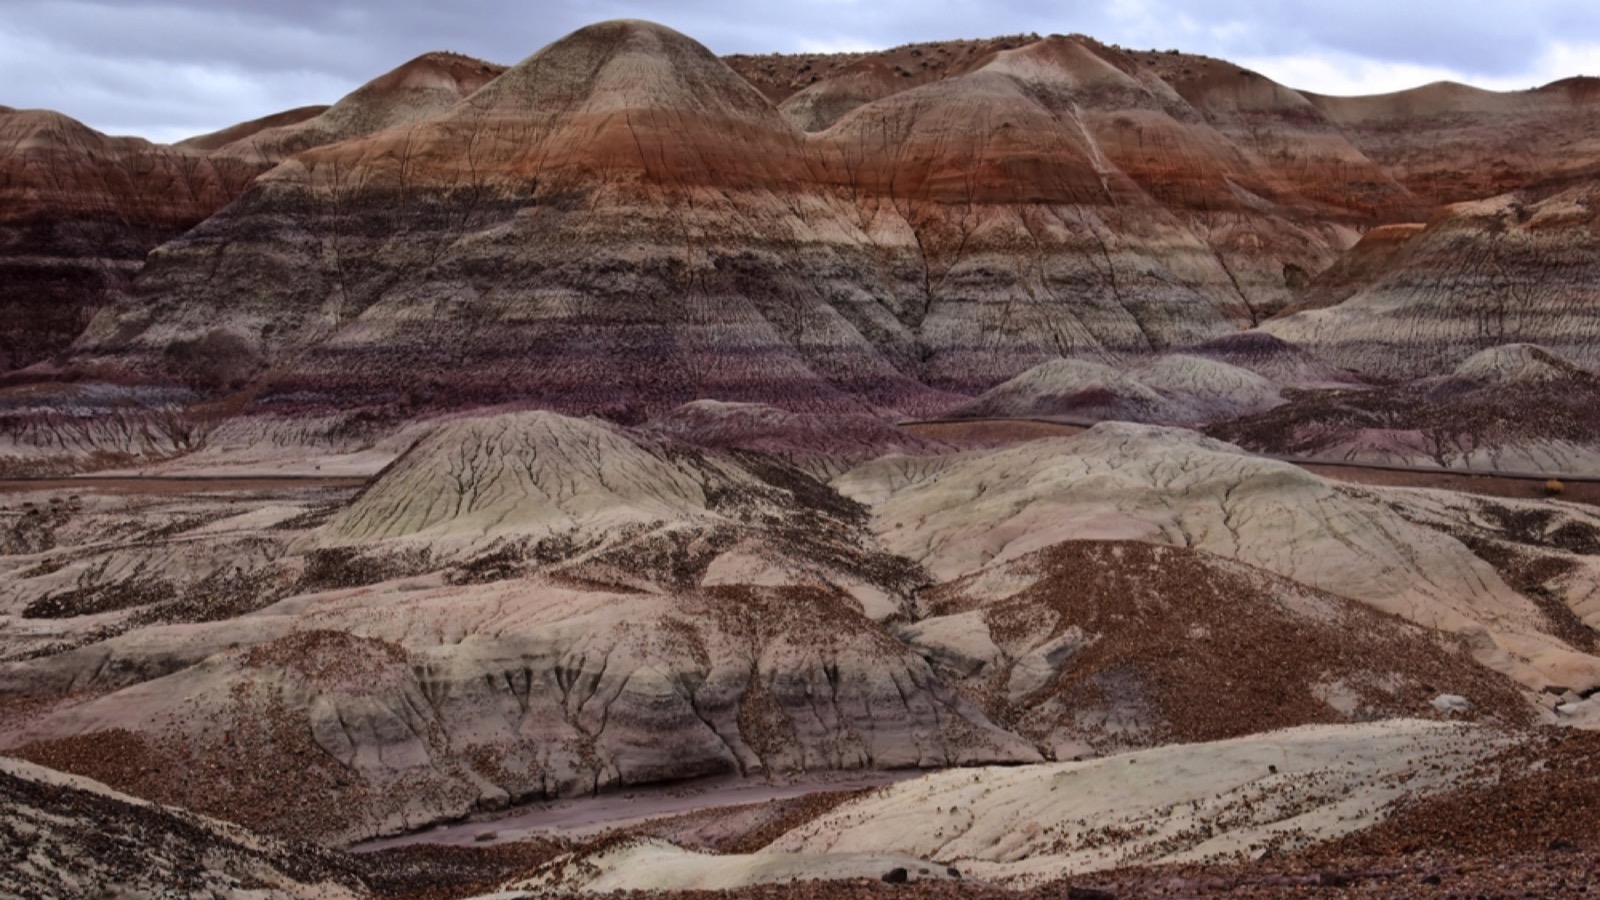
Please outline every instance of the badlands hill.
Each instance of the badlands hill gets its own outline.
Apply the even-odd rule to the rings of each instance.
[[[73,171],[77,180],[28,191],[17,250],[10,383],[52,386],[8,397],[2,417],[13,469],[67,469],[200,450],[221,422],[245,414],[235,434],[361,450],[410,420],[466,407],[516,403],[637,424],[701,400],[769,407],[796,415],[923,416],[1008,407],[975,398],[1040,366],[1077,359],[1130,372],[1174,351],[1243,367],[1273,384],[1170,363],[1202,398],[1154,406],[1133,396],[1078,406],[1091,413],[1187,424],[1261,413],[1276,391],[1442,376],[1475,351],[1511,342],[1536,343],[1592,367],[1582,177],[1591,94],[1581,80],[1506,95],[1440,85],[1380,98],[1327,98],[1300,92],[1223,61],[1177,53],[1133,52],[1074,34],[923,44],[864,54],[718,58],[688,37],[649,23],[620,20],[580,29],[510,68],[445,52],[421,55],[327,107],[293,110],[164,148],[36,122],[50,113],[4,113],[20,130],[2,162],[23,172]],[[1285,340],[1295,371],[1268,372],[1194,349],[1265,332]],[[1508,163],[1469,157],[1487,136],[1527,150]]]
[[[48,358],[67,348],[109,298],[127,289],[148,250],[194,226],[244,191],[261,168],[157,145],[135,138],[108,137],[53,111],[0,108],[0,284],[0,371],[19,369]]]
[[[1194,424],[1258,415],[1292,391],[1441,376],[1474,352],[1510,342],[1536,343],[1592,367],[1583,219],[1581,178],[1589,100],[1579,81],[1508,95],[1437,86],[1390,97],[1343,99],[1304,94],[1223,61],[1175,53],[1132,52],[1073,34],[914,45],[868,54],[718,58],[688,37],[652,24],[625,20],[583,28],[510,68],[448,53],[424,54],[325,108],[294,110],[146,153],[159,162],[120,162],[81,127],[43,163],[33,140],[14,143],[6,164],[81,171],[80,182],[30,194],[32,244],[17,242],[20,291],[11,383],[55,386],[12,395],[1,415],[14,470],[66,469],[203,450],[219,425],[264,441],[366,449],[411,420],[467,407],[522,404],[636,424],[707,399],[803,416],[892,417],[1039,411]],[[1166,399],[1114,384],[1101,402],[1054,380],[1062,359],[1110,366]],[[1508,166],[1465,158],[1487,133],[1529,149]],[[1271,383],[1169,356],[1175,353],[1240,367]],[[187,194],[167,190],[170,168],[193,172]],[[750,436],[769,446],[815,440]],[[1383,406],[1375,393],[1340,402]]]
[[[273,393],[314,391],[340,406],[422,393],[458,404],[526,396],[573,411],[640,417],[704,396],[797,408],[842,397],[896,412],[934,408],[951,391],[979,391],[1057,355],[1140,353],[1198,342],[1246,327],[1288,302],[1295,274],[1323,270],[1364,223],[1417,216],[1416,204],[1290,90],[1249,97],[1250,114],[1318,120],[1291,167],[1238,140],[1241,98],[1197,93],[1197,107],[1136,57],[1078,37],[999,44],[936,78],[859,104],[823,131],[808,133],[739,75],[688,38],[642,22],[586,28],[514,66],[466,99],[410,126],[314,149],[276,169],[236,205],[154,257],[133,301],[86,334],[79,359],[150,377],[224,384],[274,373]],[[193,372],[165,351],[205,340],[237,348],[236,372]],[[651,383],[599,388],[601,371],[652,371]],[[231,261],[213,276],[208,260],[225,241]],[[551,363],[526,372],[513,345]],[[360,352],[365,381],[342,361]],[[1389,185],[1383,198],[1358,185]]]
[[[149,251],[195,226],[244,193],[256,177],[286,156],[323,143],[359,136],[429,115],[492,78],[500,68],[453,54],[428,54],[374,80],[331,107],[307,107],[280,113],[166,147],[138,139],[103,135],[74,120],[49,111],[0,108],[0,273],[7,287],[0,297],[0,373],[43,361],[66,349],[100,308],[125,293]]]
[[[169,147],[98,135],[54,114],[0,109],[0,225],[16,311],[0,405],[0,850],[0,892],[47,895],[55,883],[203,896],[518,897],[619,889],[725,889],[769,897],[802,880],[819,896],[982,896],[1314,891],[1562,894],[1593,868],[1600,787],[1592,729],[1600,722],[1600,524],[1585,483],[1544,498],[1545,477],[1600,466],[1587,81],[1508,95],[1437,86],[1384,98],[1318,98],[1216,59],[1115,48],[1081,36],[1017,36],[853,55],[719,58],[685,34],[622,20],[583,28],[507,68],[446,53],[421,56],[328,107],[289,111]],[[1475,492],[1356,484],[1274,456],[1541,471],[1534,480],[1458,478]]]
[[[181,141],[177,146],[208,151],[214,155],[238,157],[272,164],[311,148],[418,122],[436,115],[483,86],[503,72],[505,67],[456,53],[436,52],[421,55],[359,87],[328,108],[305,107]]]
[[[826,484],[750,452],[700,452],[653,434],[541,412],[444,422],[358,494],[87,495],[69,502],[8,506],[0,608],[0,745],[8,753],[275,834],[343,843],[519,803],[707,775],[757,776],[1039,761],[1298,725],[1441,714],[1517,727],[1600,688],[1592,583],[1600,521],[1578,508],[1493,503],[1424,492],[1352,488],[1173,429],[1104,424],[1077,438],[1026,443],[1008,450],[876,459]]]

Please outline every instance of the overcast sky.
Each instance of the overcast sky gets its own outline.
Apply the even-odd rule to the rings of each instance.
[[[1079,32],[1135,49],[1174,48],[1226,58],[1296,87],[1327,93],[1374,93],[1448,79],[1499,89],[1521,89],[1576,74],[1600,74],[1600,3],[1595,0],[903,0],[795,0],[774,5],[735,0],[459,0],[0,0],[0,105],[57,109],[104,131],[169,141],[295,106],[332,102],[363,82],[427,50],[450,50],[512,64],[579,26],[607,18],[649,18],[685,32],[720,53],[865,49],[926,40],[1032,32]]]

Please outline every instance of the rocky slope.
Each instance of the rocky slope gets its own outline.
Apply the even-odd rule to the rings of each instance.
[[[1101,754],[1113,749],[1237,737],[1312,722],[1354,722],[1428,714],[1441,692],[1466,699],[1462,709],[1491,714],[1507,724],[1526,723],[1530,712],[1510,683],[1468,660],[1464,644],[1448,650],[1430,633],[1352,602],[1203,552],[1134,542],[1072,541],[1001,562],[919,595],[921,618],[901,632],[947,682],[960,687],[997,722],[1035,741],[1058,760]]]
[[[1596,839],[1589,827],[1600,789],[1593,757],[1595,735],[1547,730],[1515,734],[1413,721],[1268,733],[1251,740],[1193,744],[1063,766],[977,770],[947,779],[935,774],[876,791],[828,792],[794,801],[708,809],[615,829],[599,839],[553,850],[538,842],[493,847],[398,851],[376,865],[418,871],[425,860],[439,866],[442,882],[469,865],[492,874],[480,890],[505,898],[543,897],[558,889],[589,894],[633,887],[675,887],[667,896],[758,898],[976,897],[985,900],[1044,900],[1051,897],[1160,896],[1319,897],[1335,889],[1350,896],[1383,897],[1433,893],[1562,895],[1580,891],[1595,866]],[[1396,750],[1432,770],[1420,778],[1381,755]],[[998,835],[1005,858],[997,865],[983,845]],[[865,823],[884,818],[907,827],[873,832]],[[905,854],[916,843],[937,849],[932,859]],[[830,849],[823,839],[842,830],[850,833]],[[508,860],[526,859],[521,872],[506,872]]]
[[[1481,784],[1468,773],[1497,755],[1514,756],[1515,737],[1486,729],[1412,720],[1282,730],[1229,741],[1174,746],[1090,761],[930,774],[850,798],[803,820],[753,854],[711,855],[626,835],[579,850],[505,886],[509,898],[531,897],[562,889],[592,893],[663,886],[705,890],[809,882],[799,889],[817,896],[874,896],[869,882],[822,885],[821,879],[853,877],[892,883],[884,889],[921,896],[1090,896],[1097,872],[1120,867],[1132,870],[1221,859],[1277,859],[1371,827],[1396,808]],[[1144,886],[1159,885],[1163,868],[1152,868]],[[1190,888],[1183,880],[1169,879],[1162,888]],[[1472,819],[1459,813],[1450,820],[1463,825]],[[782,896],[752,891],[734,896]]]
[[[106,136],[58,113],[0,107],[0,284],[0,373],[22,368],[64,351],[101,307],[127,288],[150,249],[199,223],[242,192],[262,167],[229,160],[211,160],[202,153],[155,145],[141,139]]]
[[[981,773],[948,772],[889,787],[838,809],[774,841],[773,850],[819,852],[896,852],[937,859],[979,878],[1025,884],[1065,872],[1080,873],[1135,862],[1199,860],[1214,854],[1294,846],[1342,834],[1374,820],[1368,817],[1407,793],[1422,797],[1449,789],[1453,780],[1446,774],[1499,749],[1492,734],[1449,724],[1403,721],[1349,726],[1315,726],[1202,745],[1169,747],[1130,756]]]
[[[356,866],[337,853],[260,836],[233,825],[126,796],[97,783],[0,756],[0,844],[8,862],[0,871],[0,891],[13,898],[40,898],[62,896],[158,896],[180,891],[184,897],[220,899],[247,896],[271,900],[334,900],[370,896]]]
[[[130,306],[99,321],[83,340],[81,363],[215,388],[261,379],[259,403],[290,396],[296,406],[405,410],[513,399],[634,421],[698,399],[764,403],[798,413],[828,408],[902,413],[935,410],[1060,355],[1110,359],[1201,342],[1237,330],[1287,302],[1294,274],[1325,268],[1373,209],[1340,204],[1347,185],[1381,176],[1346,166],[1317,169],[1338,180],[1318,193],[1230,135],[1231,121],[1195,106],[1137,58],[1081,38],[1056,37],[979,51],[958,67],[855,106],[822,131],[807,134],[727,66],[685,37],[647,23],[619,22],[585,28],[511,68],[461,103],[408,127],[310,150],[265,177],[242,201],[154,257]],[[169,347],[229,347],[227,372],[207,369],[166,353]]]
[[[1246,455],[1236,448],[1174,429],[1104,423],[1077,437],[1034,441],[1001,451],[930,458],[889,457],[854,469],[832,482],[841,493],[872,508],[873,527],[886,547],[924,565],[943,581],[1068,540],[1133,540],[1204,549],[1466,639],[1477,659],[1536,689],[1555,684],[1585,690],[1600,683],[1600,659],[1565,642],[1561,626],[1534,601],[1509,586],[1490,564],[1438,525],[1415,521],[1373,491],[1332,483],[1294,466]]]

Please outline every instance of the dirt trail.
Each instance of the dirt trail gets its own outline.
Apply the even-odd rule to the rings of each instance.
[[[831,778],[825,774],[793,782],[775,782],[735,777],[719,777],[691,782],[630,788],[624,792],[538,803],[406,835],[363,842],[347,848],[352,852],[364,853],[422,844],[437,845],[474,846],[515,841],[542,835],[581,837],[668,816],[794,798],[811,794],[882,786],[926,774],[919,770],[881,772],[841,773]]]
[[[1520,499],[1552,499],[1600,507],[1600,481],[1561,478],[1563,489],[1559,495],[1553,495],[1545,489],[1545,479],[1534,476],[1499,475],[1375,467],[1287,460],[1328,479],[1371,485],[1443,489],[1486,496]]]
[[[63,491],[117,494],[167,494],[332,489],[355,489],[366,485],[370,479],[363,477],[241,475],[237,476],[80,476],[0,479],[0,493],[16,493],[40,491]]]

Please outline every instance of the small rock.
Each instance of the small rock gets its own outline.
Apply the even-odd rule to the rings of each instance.
[[[1349,876],[1341,873],[1329,871],[1318,872],[1316,885],[1326,887],[1346,887],[1350,885],[1352,880]]]
[[[1440,694],[1431,701],[1431,705],[1437,712],[1450,714],[1465,713],[1471,710],[1472,706],[1471,702],[1463,696],[1451,694]]]
[[[909,879],[909,874],[907,869],[903,867],[895,867],[883,875],[882,879],[885,883],[896,884],[900,884],[907,883]]]

